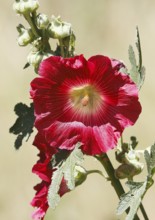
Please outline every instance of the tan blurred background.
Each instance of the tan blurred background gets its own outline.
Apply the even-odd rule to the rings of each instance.
[[[59,0],[55,1],[49,0],[40,0],[40,7],[39,11],[50,15],[61,15],[64,20],[72,23],[77,38],[76,47],[77,54],[83,53],[87,58],[96,54],[102,54],[122,60],[128,65],[129,64],[127,51],[129,44],[134,44],[136,37],[135,25],[139,25],[143,54],[143,62],[146,68],[147,72],[145,83],[140,93],[140,97],[143,109],[143,111],[137,123],[134,127],[127,129],[124,136],[125,140],[129,140],[130,135],[136,135],[140,143],[139,148],[143,148],[155,142],[155,66],[155,0],[89,0],[67,1]],[[0,63],[1,74],[0,87],[0,102],[1,100],[0,115],[0,138],[1,142],[0,165],[0,220],[30,220],[32,209],[29,204],[34,194],[33,186],[40,181],[36,176],[31,173],[31,169],[37,158],[37,150],[31,145],[33,136],[17,153],[13,147],[15,137],[8,133],[9,128],[14,122],[16,118],[13,111],[14,105],[19,102],[29,103],[29,83],[35,76],[32,69],[23,70],[29,48],[20,48],[16,43],[17,33],[15,27],[22,22],[22,18],[18,17],[12,9],[12,0],[1,1],[0,16],[0,50],[1,54]],[[87,181],[73,192],[65,195],[62,199],[58,207],[54,212],[50,210],[47,214],[46,220],[112,220],[116,219],[115,212],[118,200],[110,184],[96,174],[87,178]],[[144,199],[144,204],[151,220],[155,220],[155,186],[153,186]],[[86,168],[101,168],[96,160],[89,158],[86,161]],[[113,157],[114,151],[109,154]]]

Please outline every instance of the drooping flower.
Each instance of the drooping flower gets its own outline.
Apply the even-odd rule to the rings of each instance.
[[[100,55],[94,56],[87,60],[82,55],[71,58],[65,58],[53,56],[43,61],[40,66],[39,73],[40,76],[34,79],[31,83],[31,93],[34,103],[35,117],[36,115],[35,125],[37,129],[43,133],[50,146],[57,147],[64,149],[72,149],[77,142],[81,142],[83,152],[90,155],[100,154],[109,150],[115,147],[119,138],[126,127],[135,123],[141,111],[141,107],[138,98],[138,91],[137,87],[127,74],[121,73],[121,69],[125,65],[118,60],[114,60]]]
[[[35,220],[43,220],[47,210],[49,206],[48,203],[47,199],[49,187],[51,183],[51,179],[54,171],[50,162],[52,157],[52,156],[58,151],[47,144],[44,137],[39,133],[36,136],[33,144],[38,148],[39,152],[38,157],[39,155],[39,159],[32,169],[32,172],[37,174],[41,179],[41,183],[37,184],[34,188],[36,192],[36,193],[31,203],[32,206],[37,208],[36,209],[32,215],[32,218]],[[64,195],[65,193],[69,191],[67,187],[67,185],[64,179],[63,179],[61,184],[59,192],[60,196]]]

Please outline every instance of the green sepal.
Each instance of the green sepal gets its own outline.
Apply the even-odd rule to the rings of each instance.
[[[25,69],[29,67],[31,65],[27,62],[24,66],[23,69]]]

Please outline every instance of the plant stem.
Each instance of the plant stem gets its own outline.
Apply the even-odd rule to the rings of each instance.
[[[140,205],[140,209],[142,213],[145,220],[149,220],[149,219],[145,210],[142,203]]]
[[[98,160],[99,160],[99,161],[104,167],[111,181],[111,183],[115,190],[120,200],[121,195],[125,193],[125,192],[120,182],[115,176],[115,171],[112,164],[107,155],[108,154],[101,154],[103,155],[98,155],[94,157]],[[140,220],[137,214],[136,214],[134,218],[134,220]],[[125,211],[128,213],[128,210]]]
[[[61,38],[60,37],[59,41],[61,53],[61,56],[64,58],[65,57],[64,48],[63,42]]]
[[[26,19],[30,26],[34,34],[37,38],[40,37],[39,32],[38,34],[38,30],[31,17],[30,14],[24,14],[24,18]]]
[[[90,174],[97,173],[102,176],[106,179],[108,179],[108,177],[103,174],[100,170],[91,170],[87,171],[88,176]]]

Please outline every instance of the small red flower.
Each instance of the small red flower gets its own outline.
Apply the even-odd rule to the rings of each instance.
[[[36,128],[43,133],[50,146],[57,147],[64,149],[72,149],[77,142],[81,142],[83,144],[82,149],[84,153],[91,155],[99,154],[105,152],[115,147],[119,138],[126,127],[135,123],[141,111],[141,107],[138,98],[138,91],[137,87],[127,74],[121,73],[121,67],[125,67],[120,61],[111,59],[100,55],[91,57],[88,61],[82,55],[71,58],[65,58],[52,56],[41,63],[39,71],[40,76],[34,79],[31,83],[31,95],[34,101],[34,106],[36,119],[35,124]]]
[[[50,146],[48,145],[50,144],[46,143],[45,139],[39,132],[36,136],[33,144],[39,149],[39,155],[38,153],[39,159],[32,169],[32,172],[37,174],[41,179],[42,180],[40,184],[37,184],[34,188],[36,191],[36,193],[31,203],[32,206],[37,208],[32,215],[32,218],[36,220],[43,220],[47,210],[49,206],[48,205],[47,197],[48,193],[48,190],[51,183],[51,179],[54,171],[50,162],[52,157],[57,151],[57,150]],[[65,193],[69,191],[69,188],[68,190],[67,185],[64,179],[63,179],[61,184],[59,192],[60,196],[64,195]]]

